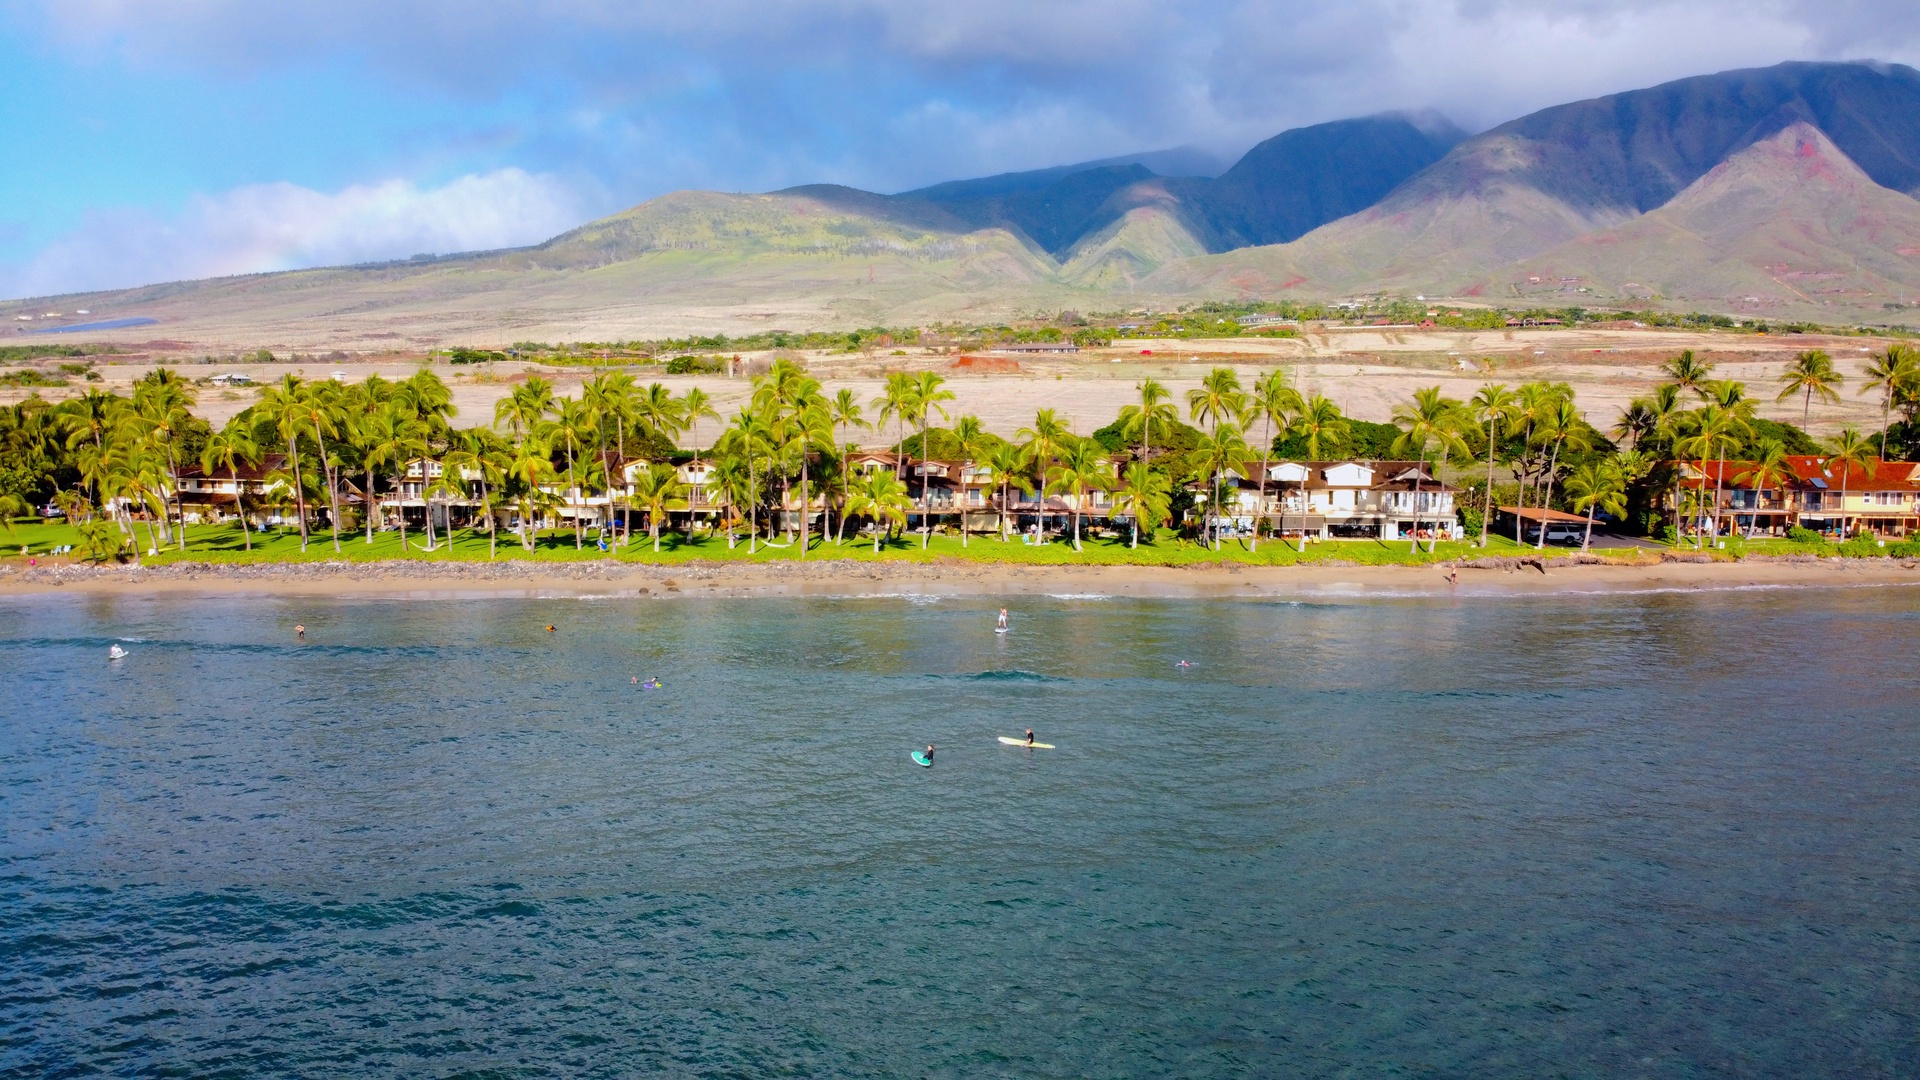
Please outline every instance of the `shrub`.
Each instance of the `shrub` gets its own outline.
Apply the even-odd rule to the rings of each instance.
[[[1838,545],[1838,553],[1849,558],[1865,558],[1882,556],[1887,553],[1879,544],[1878,539],[1870,534],[1863,533]]]
[[[452,364],[472,364],[497,361],[506,359],[505,355],[496,351],[478,350],[461,347],[456,347],[449,351],[449,359]]]
[[[1797,543],[1816,545],[1824,544],[1827,540],[1821,533],[1797,525],[1789,528],[1787,535],[1788,539]]]
[[[664,369],[667,374],[681,375],[694,374],[718,374],[725,371],[725,362],[717,356],[706,357],[691,355],[684,355],[673,358],[667,362]]]
[[[1920,558],[1920,537],[1915,537],[1890,545],[1886,550],[1887,555],[1899,558]]]

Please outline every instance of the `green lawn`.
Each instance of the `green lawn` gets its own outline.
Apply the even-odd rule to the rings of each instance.
[[[807,558],[865,561],[921,561],[956,559],[1035,565],[1289,565],[1340,560],[1367,565],[1423,565],[1485,555],[1535,554],[1535,549],[1495,536],[1485,551],[1468,542],[1440,543],[1434,552],[1410,552],[1408,543],[1359,540],[1310,543],[1302,554],[1288,544],[1267,539],[1251,552],[1244,541],[1225,541],[1218,552],[1164,530],[1152,541],[1130,549],[1124,539],[1084,539],[1084,550],[1076,553],[1069,541],[1055,540],[1040,547],[975,535],[964,548],[957,536],[935,535],[923,551],[917,533],[885,541],[876,555],[868,538],[837,545],[815,537]],[[252,551],[246,551],[241,533],[232,525],[190,527],[186,551],[170,548],[142,558],[148,566],[177,562],[240,563],[413,560],[418,561],[487,561],[487,535],[458,530],[450,546],[442,535],[435,551],[426,552],[424,534],[410,530],[407,549],[402,549],[398,532],[376,533],[370,545],[362,533],[342,534],[337,554],[329,533],[315,533],[302,553],[297,533],[277,531],[254,535]],[[540,533],[533,551],[523,550],[514,534],[500,533],[497,560],[554,562],[615,560],[625,563],[681,564],[693,561],[772,562],[798,559],[799,547],[761,545],[751,554],[743,534],[730,551],[724,536],[700,534],[690,543],[682,533],[664,535],[657,555],[643,533],[636,533],[631,546],[609,554],[597,550],[589,533],[583,550],[576,551],[571,531]],[[43,557],[55,546],[77,542],[77,531],[69,525],[18,523],[11,534],[0,533],[0,553],[17,562],[23,552]],[[1548,548],[1546,555],[1566,555],[1568,548]],[[1631,559],[1632,552],[1602,553]],[[139,534],[143,553],[147,534]]]

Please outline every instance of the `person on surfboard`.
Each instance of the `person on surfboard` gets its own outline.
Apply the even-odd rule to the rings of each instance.
[[[1006,608],[1002,608],[999,612],[996,629],[1000,631],[1006,631],[1008,628],[1008,612]]]
[[[1033,729],[1029,728],[1025,732],[1026,743],[1029,748],[1031,748],[1035,742],[1035,735]]]
[[[930,764],[932,761],[934,756],[935,748],[933,744],[928,744],[924,755],[926,760]]]

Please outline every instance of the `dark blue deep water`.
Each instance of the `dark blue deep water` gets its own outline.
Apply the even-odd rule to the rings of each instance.
[[[995,600],[348,600],[35,597],[0,601],[0,1070],[10,1076],[1145,1076],[1914,1076],[1920,1067],[1920,589],[1860,589],[1321,603],[1022,598],[1009,637],[990,633]],[[995,743],[1031,724],[1059,750],[1029,753]],[[927,741],[940,745],[931,770],[907,756]]]

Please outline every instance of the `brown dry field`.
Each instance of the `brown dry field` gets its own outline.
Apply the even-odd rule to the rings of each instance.
[[[1144,377],[1157,378],[1182,398],[1212,366],[1232,365],[1246,382],[1259,370],[1279,366],[1291,371],[1301,388],[1326,394],[1356,418],[1381,421],[1417,388],[1439,384],[1448,395],[1465,398],[1488,379],[1514,384],[1540,378],[1569,382],[1591,423],[1609,429],[1625,403],[1658,383],[1661,363],[1688,347],[1715,364],[1717,376],[1745,381],[1768,417],[1800,423],[1800,403],[1774,402],[1779,373],[1796,352],[1824,348],[1849,379],[1838,405],[1813,404],[1810,427],[1821,435],[1845,425],[1878,426],[1877,397],[1858,395],[1860,368],[1889,342],[1875,338],[1637,330],[1397,331],[1334,328],[1295,339],[1140,340],[1070,355],[1020,359],[1022,373],[985,375],[946,372],[956,400],[946,406],[952,415],[977,414],[991,431],[1011,436],[1042,408],[1055,408],[1084,434],[1111,421]],[[54,401],[94,385],[126,393],[134,379],[161,364],[193,379],[237,370],[265,382],[291,371],[307,378],[407,377],[424,360],[424,353],[369,353],[331,360],[268,364],[207,363],[194,343],[123,344],[131,351],[99,366],[105,382],[38,391]],[[599,368],[506,362],[472,367],[434,366],[452,388],[461,425],[490,423],[494,406],[531,368],[557,384],[558,393],[570,394]],[[808,354],[808,368],[832,390],[846,385],[870,400],[890,370],[944,370],[954,357],[916,349],[908,354]],[[677,393],[698,384],[725,414],[749,392],[746,378],[654,375],[642,367],[635,374],[642,382],[661,382]],[[218,425],[252,402],[250,390],[201,387],[196,411]],[[34,391],[4,386],[0,403],[16,402]],[[704,444],[718,433],[710,420],[699,437]],[[59,360],[26,364],[51,371]]]

